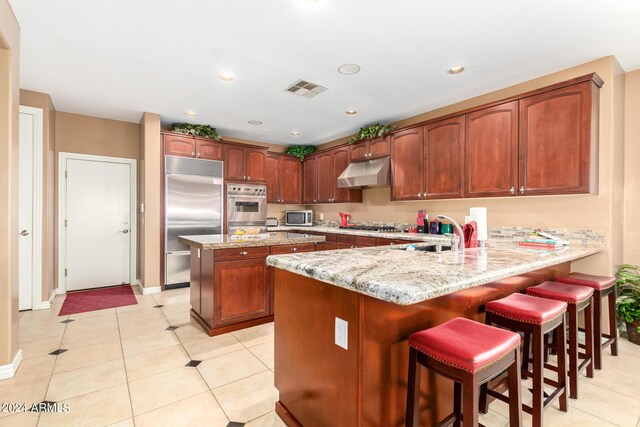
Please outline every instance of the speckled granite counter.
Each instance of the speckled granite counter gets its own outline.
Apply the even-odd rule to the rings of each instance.
[[[269,237],[265,238],[241,238],[231,235],[206,235],[184,236],[179,236],[177,241],[202,250],[223,249],[248,247],[269,246],[308,243],[318,243],[326,241],[324,236],[310,235],[301,233],[283,232],[269,232]]]
[[[452,293],[464,289],[592,255],[606,249],[601,245],[570,246],[557,252],[535,251],[520,249],[516,243],[490,242],[490,247],[483,251],[479,249],[467,249],[464,255],[447,251],[440,254],[424,252],[408,252],[399,247],[380,247],[319,252],[267,257],[267,264],[272,266],[386,301],[401,305],[409,305]]]
[[[383,232],[359,230],[340,229],[336,227],[318,226],[305,227],[299,226],[280,226],[278,227],[269,228],[270,231],[292,231],[328,233],[349,235],[358,236],[373,237],[389,239],[399,239],[411,241],[438,242],[450,242],[450,238],[442,235],[438,235],[417,233],[395,232]]]

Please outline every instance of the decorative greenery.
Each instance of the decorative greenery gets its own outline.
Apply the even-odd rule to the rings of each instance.
[[[214,128],[209,125],[204,125],[185,123],[174,123],[172,126],[172,131],[179,133],[211,138],[218,141],[222,138],[217,134],[216,128]]]
[[[317,151],[317,147],[312,145],[297,145],[293,146],[290,146],[286,148],[284,152],[291,155],[298,157],[302,162],[306,156],[316,151]]]
[[[378,123],[378,124],[371,125],[360,129],[358,133],[349,139],[348,143],[351,144],[361,140],[369,139],[369,140],[384,136],[393,131],[395,127],[391,125],[382,125]]]
[[[636,321],[640,321],[640,266],[626,264],[622,264],[616,274],[618,290],[617,309],[617,313],[619,320],[629,323]],[[637,331],[640,334],[640,325]]]

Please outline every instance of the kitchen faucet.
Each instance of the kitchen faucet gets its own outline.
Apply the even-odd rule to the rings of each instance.
[[[463,231],[460,225],[456,221],[449,217],[445,215],[438,215],[437,218],[443,220],[441,219],[445,219],[451,222],[454,226],[458,232],[459,240],[457,240],[456,236],[457,235],[453,234],[452,239],[452,251],[455,252],[460,251],[464,255],[465,244]]]

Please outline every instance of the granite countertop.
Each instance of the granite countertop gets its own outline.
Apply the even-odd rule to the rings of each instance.
[[[413,241],[436,242],[449,243],[452,239],[446,236],[440,235],[417,233],[395,232],[383,232],[360,230],[341,229],[336,227],[320,226],[309,226],[305,227],[301,226],[279,226],[269,228],[269,231],[305,231],[327,233],[351,235],[355,236],[376,237],[388,239],[399,239]]]
[[[444,250],[441,254],[420,251],[410,252],[402,250],[405,246],[379,247],[305,253],[290,255],[272,255],[267,258],[268,265],[367,295],[381,300],[402,305],[410,305],[465,289],[595,254],[605,249],[601,242],[584,245],[573,245],[554,252],[528,250],[519,248],[515,242],[490,241],[486,249],[466,249],[464,255]]]
[[[283,232],[269,232],[269,237],[263,238],[240,238],[233,235],[223,234],[225,235],[203,235],[179,236],[178,241],[184,244],[203,250],[223,249],[249,247],[268,246],[307,243],[318,243],[326,241],[324,236],[310,235],[301,233]]]

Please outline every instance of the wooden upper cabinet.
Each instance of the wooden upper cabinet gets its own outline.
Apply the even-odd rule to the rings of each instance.
[[[417,127],[398,132],[393,135],[391,139],[391,200],[412,200],[422,198],[423,186],[423,128]]]
[[[333,160],[332,151],[324,152],[317,155],[317,203],[331,203],[333,196],[333,189],[336,185],[333,180],[334,177],[332,164]]]
[[[429,199],[458,198],[463,197],[463,180],[465,116],[458,116],[424,126],[424,172],[425,184],[423,196]]]
[[[583,83],[525,98],[520,100],[519,182],[518,195],[559,194],[597,192],[597,144],[591,140],[596,138],[597,127],[592,126],[598,119],[599,89],[592,80]]]
[[[266,182],[266,167],[267,149],[255,148],[245,148],[246,156],[246,169],[247,181],[258,182]]]
[[[267,194],[267,203],[279,203],[280,199],[280,190],[279,185],[280,179],[279,175],[280,165],[280,156],[276,154],[268,154],[266,160],[266,172]]]
[[[222,148],[222,144],[219,142],[211,140],[199,139],[196,138],[195,143],[196,141],[195,157],[208,160],[223,160]]]
[[[241,181],[246,180],[245,153],[244,147],[236,145],[225,144],[224,149],[224,174],[226,179],[233,180],[237,180]]]
[[[355,162],[382,157],[390,155],[390,136],[385,136],[385,137],[362,141],[350,146],[351,161]]]
[[[518,100],[471,113],[466,115],[465,149],[465,180],[464,197],[473,197],[509,196],[515,194],[518,182]]]
[[[169,134],[164,134],[164,147],[165,155],[181,156],[188,157],[194,157],[196,153],[196,143],[193,137],[187,136],[180,136]]]
[[[302,204],[302,163],[299,158],[283,155],[280,158],[280,172],[279,176],[280,184],[280,197],[281,203],[298,204]]]
[[[317,203],[317,156],[306,156],[303,165],[303,187],[302,204],[310,204]]]
[[[332,179],[333,193],[332,202],[347,202],[351,201],[350,194],[351,189],[347,188],[337,188],[337,179],[348,166],[350,162],[350,147],[346,146],[332,150],[333,159],[332,160],[332,170],[333,168]]]
[[[223,152],[224,156],[225,179],[232,180],[259,182],[266,182],[266,170],[267,148],[251,147],[233,144],[224,144]]]

